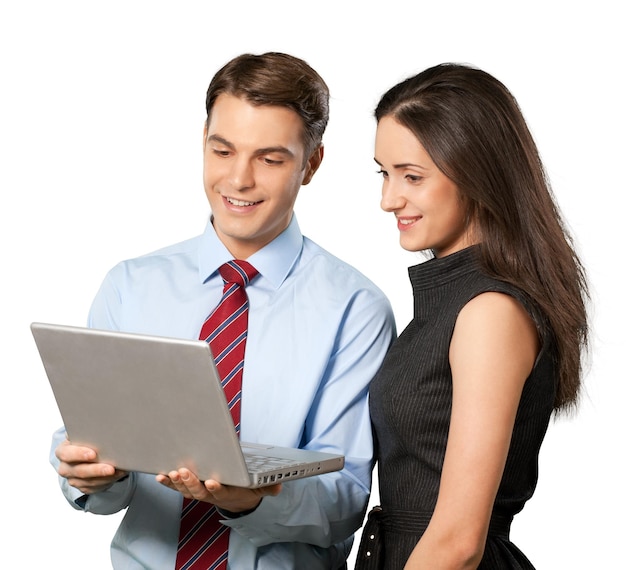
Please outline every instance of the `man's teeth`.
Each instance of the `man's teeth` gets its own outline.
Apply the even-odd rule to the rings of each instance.
[[[242,207],[245,206],[251,206],[257,203],[255,202],[251,202],[233,199],[231,198],[226,198],[228,202],[232,204],[233,205]]]

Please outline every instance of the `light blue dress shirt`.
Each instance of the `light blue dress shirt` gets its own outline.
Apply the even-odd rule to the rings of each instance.
[[[340,567],[348,556],[354,532],[361,526],[370,491],[373,447],[367,401],[369,384],[396,333],[390,304],[381,291],[360,273],[302,236],[294,216],[287,230],[247,260],[261,273],[247,288],[250,310],[242,393],[241,440],[346,454],[344,470],[285,483],[279,496],[265,498],[253,513],[223,522],[230,527],[229,566],[232,570],[328,569]],[[88,323],[89,327],[196,339],[204,319],[221,298],[222,282],[217,270],[220,265],[232,258],[209,223],[203,235],[138,258],[120,263],[108,273],[92,305]],[[179,528],[182,495],[157,483],[153,475],[132,473],[130,477],[97,494],[85,496],[59,477],[65,497],[75,508],[104,515],[128,509],[110,546],[114,569],[174,569]],[[54,436],[50,461],[57,467],[54,449],[66,435],[62,427]]]

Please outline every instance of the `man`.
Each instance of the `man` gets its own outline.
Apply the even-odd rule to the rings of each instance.
[[[197,339],[206,317],[220,301],[224,283],[218,271],[224,262],[244,259],[258,272],[245,287],[249,303],[243,387],[241,391],[241,439],[346,454],[344,470],[257,490],[223,486],[215,481],[201,481],[185,469],[158,476],[118,471],[111,465],[99,463],[95,450],[72,445],[61,428],[54,436],[51,457],[67,499],[75,508],[104,515],[128,509],[110,547],[115,569],[147,568],[170,569],[182,567],[177,553],[183,504],[192,499],[217,508],[220,529],[226,530],[228,569],[328,569],[345,567],[354,532],[360,527],[370,490],[373,447],[367,403],[368,386],[396,332],[390,306],[383,294],[363,276],[301,235],[293,211],[298,191],[311,180],[323,159],[322,136],[328,120],[328,90],[322,78],[303,61],[285,54],[269,53],[258,56],[242,55],[227,63],[214,77],[208,89],[204,145],[204,184],[212,215],[203,235],[136,259],[120,263],[109,272],[90,309],[89,327]],[[226,568],[225,554],[220,564],[210,567]]]

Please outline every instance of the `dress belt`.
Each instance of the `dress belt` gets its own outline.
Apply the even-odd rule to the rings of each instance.
[[[428,511],[411,511],[407,510],[383,508],[380,517],[380,521],[385,532],[414,534],[421,535],[426,529],[432,516],[432,512]],[[492,514],[489,527],[488,534],[491,537],[498,537],[508,540],[512,517],[507,515]]]

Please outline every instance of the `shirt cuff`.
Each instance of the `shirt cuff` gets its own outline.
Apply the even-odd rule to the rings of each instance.
[[[262,498],[257,505],[253,508],[245,511],[237,512],[233,512],[223,509],[215,507],[216,509],[220,515],[221,515],[225,518],[230,519],[236,519],[250,514],[257,510],[262,502]]]

